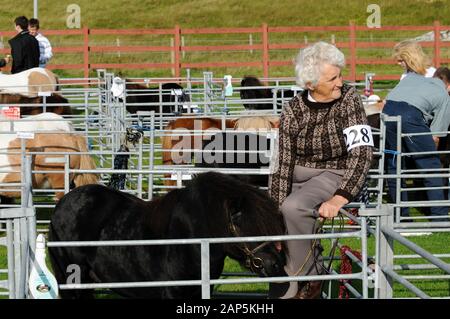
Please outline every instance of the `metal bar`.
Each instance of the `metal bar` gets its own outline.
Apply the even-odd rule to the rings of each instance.
[[[154,245],[167,245],[174,244],[178,245],[187,244],[201,244],[202,239],[168,239],[164,240],[122,240],[100,241],[68,241],[48,242],[47,247],[92,247],[115,246],[131,246]],[[212,238],[208,239],[208,243],[225,243],[248,242],[275,241],[296,240],[321,239],[340,238],[348,238],[361,236],[361,231],[354,231],[356,232],[351,232],[328,234],[291,235],[265,236],[239,237]]]
[[[366,217],[361,217],[361,242],[362,264],[362,290],[363,298],[366,299],[368,298],[368,272],[367,251],[367,221]]]
[[[419,255],[409,254],[411,255],[395,255],[394,258],[397,259],[410,259],[423,258]],[[450,254],[434,254],[435,257],[440,258],[450,258]]]
[[[144,137],[143,136],[139,139],[138,146],[139,151],[138,154],[138,170],[143,170],[143,141]],[[143,179],[143,175],[141,172],[139,175],[138,173],[137,188],[138,193],[137,195],[141,200],[142,198],[142,191]]]
[[[352,294],[358,299],[362,299],[363,297],[352,285],[347,282],[345,282],[344,285],[349,291]],[[333,275],[334,274],[339,274],[334,270],[332,270]],[[330,286],[331,288],[331,285]]]
[[[379,283],[376,287],[378,290],[378,297],[384,299],[391,299],[393,296],[393,282],[392,278],[388,276],[382,271],[381,266],[385,266],[392,267],[394,259],[393,260],[394,252],[394,244],[393,240],[382,231],[381,226],[384,225],[387,227],[392,227],[393,223],[393,210],[391,206],[383,205],[382,208],[390,214],[380,216],[380,225],[379,232],[377,235],[380,239],[380,254],[381,255],[377,256],[375,272],[376,272],[376,283]]]
[[[70,173],[69,175],[70,168],[70,155],[65,155],[64,158],[65,162],[64,163],[64,194],[67,194],[70,190]]]
[[[177,286],[200,286],[203,282],[200,280],[183,280],[179,281],[158,281],[136,282],[97,283],[87,284],[65,284],[59,285],[59,288],[63,290],[74,289],[89,289],[108,288],[112,289],[117,288],[131,288],[154,287]],[[246,284],[255,283],[265,283],[283,281],[300,281],[323,280],[357,279],[361,280],[362,274],[357,272],[356,274],[338,275],[326,275],[304,276],[282,277],[251,278],[229,279],[218,279],[210,280],[210,285],[227,284],[237,284],[242,283]]]
[[[398,270],[423,270],[438,269],[438,267],[434,265],[430,264],[402,264],[400,265],[394,265],[394,266],[393,270],[397,271]]]
[[[387,274],[388,276],[397,281],[409,290],[415,294],[419,297],[423,299],[431,299],[431,297],[418,288],[403,277],[399,275],[391,269],[389,267],[383,266],[382,269],[383,273]]]
[[[402,155],[402,136],[401,138],[402,127],[401,116],[396,116],[397,124],[397,155],[395,159],[396,161],[396,196],[395,217],[395,221],[399,221],[401,213],[401,209],[397,205],[401,203],[401,176],[402,158],[401,153]]]
[[[211,286],[210,279],[210,249],[208,241],[204,240],[201,243],[201,281],[202,295],[202,299],[210,299],[210,290]]]
[[[14,242],[13,233],[13,224],[12,220],[8,219],[10,220],[6,220],[7,243],[7,257],[8,271],[9,293],[9,298],[11,299],[15,299],[16,297],[15,283],[14,268],[14,261],[15,263],[14,254],[14,247],[13,240]]]
[[[450,265],[441,260],[442,259],[437,258],[427,251],[422,248],[416,244],[410,241],[399,234],[395,231],[388,228],[384,226],[381,226],[381,231],[385,234],[389,236],[390,238],[394,239],[403,245],[410,249],[424,258],[444,271],[450,274]]]
[[[20,266],[21,262],[20,231],[20,223],[19,219],[14,219],[13,221],[14,245],[14,277],[13,277],[15,281],[15,298],[19,299],[24,297],[21,293],[22,291],[20,287],[20,280],[22,275]]]
[[[26,223],[26,218],[20,218],[19,223],[20,231],[19,229],[20,238],[21,260],[19,265],[20,269],[20,279],[19,294],[19,298],[26,298],[27,294],[27,278],[29,251],[28,243],[29,245],[28,238],[28,229]]]
[[[154,153],[155,131],[155,115],[154,111],[152,111],[150,117],[151,122],[150,125],[151,130],[150,134],[149,161],[149,169],[152,170],[154,169]],[[153,177],[155,176],[149,172],[148,177],[148,200],[152,200],[153,196],[154,182]]]
[[[450,275],[406,275],[402,277],[409,280],[434,280],[432,281],[444,280],[446,281],[450,279]]]

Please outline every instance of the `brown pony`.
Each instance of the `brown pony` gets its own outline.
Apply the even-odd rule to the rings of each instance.
[[[251,116],[252,117],[244,117],[237,119],[227,119],[223,122],[221,118],[185,118],[181,117],[168,123],[164,130],[172,132],[162,137],[162,146],[163,150],[162,157],[163,165],[186,164],[191,163],[195,153],[189,150],[201,151],[204,145],[205,140],[210,139],[210,135],[203,133],[207,130],[222,130],[226,129],[243,130],[269,129],[278,128],[279,122],[278,117]],[[177,185],[175,181],[165,180],[164,185],[169,186]],[[176,129],[180,131],[180,135],[175,134]],[[203,132],[192,132],[194,130]],[[184,152],[183,149],[190,149]],[[169,177],[167,174],[165,177]]]
[[[70,153],[70,169],[94,169],[96,166],[92,158],[87,154],[75,154],[88,152],[85,136],[63,132],[56,134],[42,133],[36,133],[33,139],[26,139],[26,150],[29,152],[53,152]],[[64,189],[64,173],[52,173],[52,171],[60,171],[64,170],[64,155],[52,154],[34,154],[32,157],[32,170],[43,171],[49,171],[44,173],[35,173],[32,177],[33,188],[43,188]],[[12,153],[6,155],[1,171],[10,170],[15,172],[0,173],[0,183],[19,183],[21,180],[21,156],[20,152],[21,148],[21,139],[15,138],[8,144],[7,151]],[[70,183],[77,187],[82,185],[98,183],[98,175],[91,173],[74,173],[69,176]],[[20,197],[20,192],[5,192],[0,189],[0,195],[11,198],[16,197]],[[65,194],[59,191],[55,196],[58,200]]]
[[[61,115],[71,115],[72,113],[68,100],[62,96],[58,94],[52,94],[46,98],[46,112],[50,112],[55,113]],[[0,104],[6,104],[4,105],[15,104],[37,104],[42,105],[44,101],[43,96],[29,97],[19,94],[12,94],[0,93]],[[38,114],[43,113],[44,108],[42,106],[38,106],[26,106],[20,107],[20,115],[34,115]]]
[[[197,149],[201,150],[202,142],[203,137],[198,134],[196,139],[196,135],[188,132],[195,130],[199,130],[204,131],[210,129],[214,129],[218,130],[228,128],[234,128],[236,120],[225,120],[225,128],[222,124],[222,119],[212,118],[192,118],[194,117],[184,118],[183,117],[170,121],[164,130],[174,131],[177,130],[183,131],[184,135],[177,135],[173,132],[163,136],[162,139],[162,147],[164,150],[162,156],[164,166],[165,165],[174,165],[173,156],[174,152],[170,152],[179,144],[185,141],[190,145],[186,148],[193,149]],[[191,152],[182,152],[180,149],[183,159],[185,154],[189,153],[189,157],[192,158]]]

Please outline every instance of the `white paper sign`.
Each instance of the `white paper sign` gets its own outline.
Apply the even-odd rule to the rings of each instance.
[[[190,180],[192,179],[192,175],[190,174],[182,174],[181,179],[182,180]],[[176,174],[171,174],[171,180],[178,180],[178,175]]]
[[[374,146],[373,138],[370,125],[356,125],[347,128],[343,130],[346,145],[348,151],[356,147],[365,146]]]
[[[34,139],[34,132],[17,132],[16,135],[17,138],[28,139]]]

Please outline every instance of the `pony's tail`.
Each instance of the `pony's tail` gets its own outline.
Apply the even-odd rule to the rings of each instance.
[[[74,178],[74,182],[76,187],[89,184],[97,184],[99,180],[99,175],[92,173],[77,173]],[[80,169],[84,169],[88,170],[95,169],[96,165],[94,161],[89,154],[80,154]],[[84,136],[78,135],[74,135],[76,142],[77,147],[79,151],[84,153],[88,152],[88,150]]]

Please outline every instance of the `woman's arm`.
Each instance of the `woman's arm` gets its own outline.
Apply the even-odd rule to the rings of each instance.
[[[284,109],[280,117],[279,138],[279,151],[277,160],[278,162],[278,167],[274,174],[271,176],[269,188],[270,196],[281,206],[282,203],[291,191],[292,176],[295,164],[295,151],[296,143],[293,132],[295,132],[297,127],[295,117],[292,111],[292,107],[289,103]]]
[[[359,193],[363,186],[373,158],[373,146],[361,142],[360,145],[352,148],[349,147],[346,156],[346,167],[341,184],[331,199],[323,203],[320,208],[325,216],[323,217],[334,217],[338,212],[340,208],[349,202]],[[362,104],[361,99],[356,90],[352,90],[349,97],[343,100],[344,106],[340,109],[345,110],[342,120],[343,129],[355,127],[359,125],[368,125]],[[359,132],[359,137],[361,140],[368,141],[368,138],[373,141],[371,134],[364,129],[363,132]],[[344,133],[342,137],[344,140]]]

